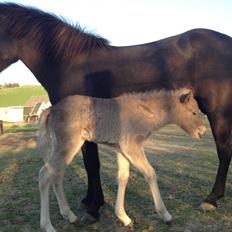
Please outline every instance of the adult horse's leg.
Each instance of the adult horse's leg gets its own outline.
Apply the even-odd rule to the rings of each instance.
[[[98,150],[97,144],[90,142],[85,142],[82,148],[84,163],[87,173],[88,181],[88,185],[87,196],[81,202],[88,206],[88,208],[87,213],[96,219],[99,219],[99,209],[104,203],[104,197],[101,185],[100,174],[100,164]],[[94,222],[94,220],[90,218],[84,217],[82,221],[88,223]]]
[[[212,130],[212,132],[214,136],[219,160],[219,165],[217,173],[216,180],[211,192],[207,197],[203,203],[201,204],[201,208],[205,210],[210,210],[214,209],[218,206],[217,205],[216,201],[224,196],[225,189],[225,185],[228,171],[231,160],[232,142],[230,123],[230,119],[226,119],[224,115],[218,115],[211,117],[209,115],[209,119]]]

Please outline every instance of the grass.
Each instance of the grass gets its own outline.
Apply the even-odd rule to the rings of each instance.
[[[142,175],[131,167],[130,180],[127,188],[126,199],[126,210],[128,214],[136,219],[135,231],[147,232],[152,231],[165,232],[169,231],[176,232],[201,232],[230,232],[232,227],[232,201],[231,170],[228,175],[226,197],[219,201],[219,206],[217,210],[212,212],[202,212],[197,208],[210,191],[214,181],[218,164],[213,138],[209,130],[206,136],[200,141],[194,141],[174,126],[168,126],[153,135],[146,145],[147,156],[157,173],[161,192],[165,203],[174,220],[172,225],[168,226],[161,221],[155,213],[149,189]],[[38,172],[43,164],[36,149],[35,132],[6,133],[0,137],[0,232],[29,232],[39,231],[39,211]],[[101,220],[92,226],[70,225],[60,217],[58,207],[53,193],[50,194],[51,204],[50,208],[52,221],[58,231],[68,232],[77,231],[99,231],[103,232],[112,231],[120,232],[128,230],[119,226],[119,221],[115,218],[113,209],[115,203],[117,186],[116,179],[116,159],[112,149],[105,146],[100,146],[101,172],[102,183],[106,204],[101,210]],[[65,182],[65,190],[70,206],[80,219],[85,210],[78,205],[80,201],[84,196],[88,184],[81,154],[66,171]]]
[[[27,124],[24,122],[10,123],[12,122],[3,122],[4,132],[5,133],[10,133],[27,132],[33,132],[37,131],[37,127],[35,125],[31,124]]]
[[[37,85],[39,86],[23,86],[12,88],[4,88],[0,89],[0,107],[13,106],[19,106],[24,105],[27,100],[28,100],[30,96],[35,96],[46,95],[46,91],[42,88],[44,87]]]

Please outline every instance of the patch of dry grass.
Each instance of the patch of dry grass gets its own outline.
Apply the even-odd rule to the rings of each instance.
[[[171,231],[175,232],[218,231],[226,232],[231,231],[232,221],[232,201],[231,170],[228,175],[226,197],[219,202],[219,208],[213,212],[202,212],[197,209],[202,200],[210,192],[216,173],[218,163],[214,144],[210,131],[201,141],[194,141],[174,126],[169,126],[154,134],[147,144],[147,156],[157,172],[160,188],[165,204],[174,218],[172,226],[165,225],[155,213],[149,189],[142,175],[132,168],[126,195],[126,210],[130,216],[136,218],[137,223],[134,231],[155,231],[162,232]],[[39,210],[38,173],[43,163],[36,149],[35,132],[5,134],[0,138],[0,232],[29,232],[39,231]],[[77,231],[99,231],[103,232],[112,231],[121,232],[129,231],[121,226],[114,215],[114,207],[117,189],[116,176],[117,169],[116,165],[116,158],[112,149],[105,146],[100,146],[101,172],[102,182],[106,203],[101,210],[101,220],[92,226],[70,225],[60,217],[57,204],[53,193],[51,191],[51,218],[58,231],[68,232]],[[84,197],[87,186],[87,181],[81,154],[67,170],[65,180],[65,191],[71,207],[80,218],[85,210],[79,206],[80,200]]]

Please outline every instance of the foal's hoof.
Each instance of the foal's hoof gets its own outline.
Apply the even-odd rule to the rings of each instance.
[[[81,223],[84,224],[89,225],[97,222],[98,220],[98,219],[87,213],[85,213],[83,217],[81,219]]]
[[[80,221],[81,220],[77,219],[74,221],[69,223],[75,226],[79,226],[80,225]]]
[[[134,229],[135,225],[133,224],[135,224],[133,220],[125,227],[127,228],[131,231],[134,231],[135,227]]]
[[[200,206],[199,208],[204,211],[212,211],[216,209],[217,207],[214,205],[207,202],[203,202]]]
[[[125,224],[121,221],[119,219],[119,226],[122,227],[126,228],[128,231],[134,231],[135,229],[135,224],[137,224],[137,223],[133,218],[130,223],[126,225],[127,224]]]

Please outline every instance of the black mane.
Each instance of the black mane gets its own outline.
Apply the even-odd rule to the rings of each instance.
[[[42,52],[46,51],[47,55],[51,55],[57,59],[61,59],[72,58],[74,55],[90,51],[91,49],[102,48],[106,48],[110,46],[107,40],[97,35],[85,32],[78,24],[75,25],[68,22],[63,18],[61,18],[53,14],[47,13],[41,10],[12,3],[0,3],[0,22],[1,26],[5,29],[8,34],[15,38],[20,39],[26,36],[30,37],[30,39],[35,41],[37,46],[38,50]]]

